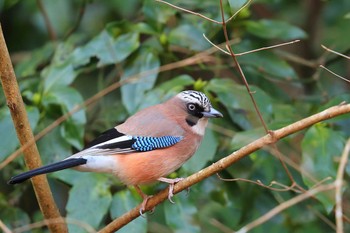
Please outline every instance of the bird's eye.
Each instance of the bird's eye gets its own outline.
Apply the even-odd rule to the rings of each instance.
[[[193,104],[188,104],[188,108],[190,111],[194,111],[196,108],[197,107]]]

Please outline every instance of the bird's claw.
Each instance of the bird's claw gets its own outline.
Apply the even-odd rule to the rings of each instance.
[[[163,178],[158,179],[163,182],[169,183],[168,200],[171,202],[169,203],[175,204],[175,203],[172,199],[172,198],[174,195],[173,193],[174,189],[174,185],[185,178],[178,178],[173,179]]]
[[[140,216],[144,218],[146,218],[145,213],[144,215],[146,208],[146,207],[148,200],[153,196],[144,196],[143,203],[142,201],[141,208],[139,210]],[[151,214],[153,214],[155,209],[155,207],[154,207],[148,212]]]

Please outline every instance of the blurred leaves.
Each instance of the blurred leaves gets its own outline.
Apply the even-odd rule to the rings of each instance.
[[[205,135],[199,148],[193,157],[183,165],[183,168],[189,173],[194,173],[198,171],[204,167],[208,162],[212,161],[214,157],[217,150],[218,143],[216,138],[213,132],[209,127],[206,131]]]
[[[75,183],[70,191],[70,197],[66,207],[67,211],[67,217],[73,219],[77,219],[84,222],[97,229],[101,223],[109,208],[112,201],[112,197],[109,189],[108,180],[106,176],[85,176],[78,180],[80,181]],[[69,232],[85,232],[83,229],[75,225],[69,225]]]
[[[124,60],[128,56],[135,50],[139,47],[139,34],[132,32],[120,35],[115,36],[111,34],[108,30],[103,30],[100,34],[84,46],[76,48],[73,53],[71,57],[71,62],[76,66],[80,66],[84,65],[88,63],[92,57],[96,57],[100,60],[97,65],[99,67],[106,65],[117,63]]]
[[[16,132],[14,128],[10,112],[7,107],[5,108],[1,108],[0,111],[0,132],[2,132],[2,136],[0,142],[1,153],[0,154],[0,161],[2,161],[13,152],[19,146],[19,142],[17,138]],[[26,107],[26,109],[29,121],[32,129],[36,129],[35,128],[38,123],[39,119],[39,110],[34,107]]]
[[[143,100],[145,92],[153,88],[156,81],[157,75],[157,71],[160,65],[160,62],[158,57],[152,50],[144,47],[133,61],[125,67],[124,73],[121,78],[122,81],[127,81],[133,75],[138,75],[139,80],[126,84],[121,87],[122,100],[125,107],[128,110],[129,114],[133,114],[137,109],[139,105]],[[152,71],[150,74],[146,73]]]
[[[203,36],[203,32],[191,25],[180,25],[180,26],[172,30],[169,35],[169,41],[173,44],[188,48],[195,51],[201,51],[209,48],[210,44],[205,40]]]
[[[128,190],[122,190],[114,195],[113,197],[113,201],[112,201],[110,213],[111,213],[111,218],[114,219],[121,216],[122,215],[139,204],[140,200],[135,198],[135,196]],[[146,233],[147,231],[147,222],[145,219],[141,218],[137,218],[129,224],[128,224],[117,232],[125,233],[136,232],[142,233]]]
[[[52,42],[48,37],[46,22],[35,1],[0,1],[3,29],[33,131],[38,133],[94,95],[120,82],[122,86],[75,113],[37,142],[44,164],[60,160],[78,151],[101,132],[122,122],[130,115],[143,108],[163,102],[185,89],[201,90],[209,96],[214,107],[224,114],[224,118],[211,120],[199,150],[181,169],[169,176],[187,176],[231,153],[265,134],[246,89],[230,57],[219,52],[203,55],[211,61],[172,68],[170,64],[190,57],[212,46],[203,38],[203,33],[215,44],[224,43],[224,37],[221,26],[194,15],[190,15],[153,0],[139,1],[67,1],[57,2],[42,0],[57,39]],[[226,25],[235,54],[275,44],[282,40],[306,39],[303,45],[298,44],[237,56],[256,102],[269,129],[277,129],[331,106],[350,101],[348,85],[317,69],[317,64],[325,64],[344,77],[348,76],[347,61],[324,52],[320,47],[320,42],[344,53],[349,50],[349,42],[345,38],[349,38],[349,0],[316,2],[311,7],[301,1],[264,1],[252,3]],[[223,232],[212,222],[216,220],[232,231],[259,217],[278,204],[295,196],[293,192],[277,192],[245,182],[225,182],[213,176],[192,187],[188,197],[183,193],[174,196],[175,206],[166,202],[157,207],[154,215],[149,215],[147,219],[139,218],[122,228],[120,232]],[[48,175],[61,210],[67,210],[66,216],[85,222],[98,230],[142,201],[111,175],[82,173],[70,169]],[[290,169],[297,184],[309,190],[328,176],[334,180],[345,141],[350,135],[349,116],[345,115],[314,126],[301,133],[285,138],[278,143],[278,148],[302,170]],[[328,232],[333,230],[317,216],[322,215],[334,222],[333,212],[329,212],[334,206],[333,194],[324,193],[316,196],[319,201],[311,200],[292,207],[251,232]],[[29,183],[11,188],[5,184],[9,177],[24,169],[21,157],[1,170],[0,218],[10,227],[21,226],[42,219]],[[268,150],[259,150],[219,173],[226,178],[244,178],[269,183],[273,180],[290,186],[290,180],[281,166]],[[0,102],[1,162],[18,148],[17,138],[3,93],[0,91]],[[221,22],[218,2],[192,0],[171,2]],[[247,1],[230,0],[223,5],[226,19],[242,7]],[[142,187],[151,195],[164,188],[164,184],[157,183]],[[309,25],[315,7],[322,7],[320,15]],[[346,182],[343,200],[349,199],[348,182]],[[72,225],[71,232],[83,232],[84,230]],[[305,65],[305,59],[316,66]],[[160,72],[161,65],[166,65],[165,71]],[[347,176],[350,171],[348,163]],[[66,38],[72,28],[72,33]]]
[[[302,39],[306,38],[306,33],[302,30],[295,26],[291,25],[285,21],[269,20],[263,19],[265,20],[253,21],[247,21],[246,24],[246,28],[248,32],[252,34],[261,38],[268,39],[278,39],[285,40]]]
[[[318,183],[314,181],[320,181],[330,177],[332,182],[335,180],[337,171],[337,164],[335,164],[335,160],[341,156],[345,143],[345,136],[340,132],[335,131],[329,128],[324,123],[320,123],[311,127],[306,133],[302,142],[302,161],[301,166],[306,173],[302,173],[305,184],[310,188]],[[334,197],[331,192],[327,193],[322,193],[316,196],[321,201],[328,212],[331,211],[335,203]]]

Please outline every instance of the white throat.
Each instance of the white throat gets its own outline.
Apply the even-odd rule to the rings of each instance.
[[[208,119],[206,118],[203,118],[199,119],[197,123],[191,127],[193,132],[201,136],[203,136],[205,132],[205,129],[208,123]]]

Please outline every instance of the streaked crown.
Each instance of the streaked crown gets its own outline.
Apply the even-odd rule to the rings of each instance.
[[[209,99],[204,93],[192,90],[187,90],[179,93],[178,96],[187,103],[194,103],[199,105],[205,111],[210,111],[212,106]]]

